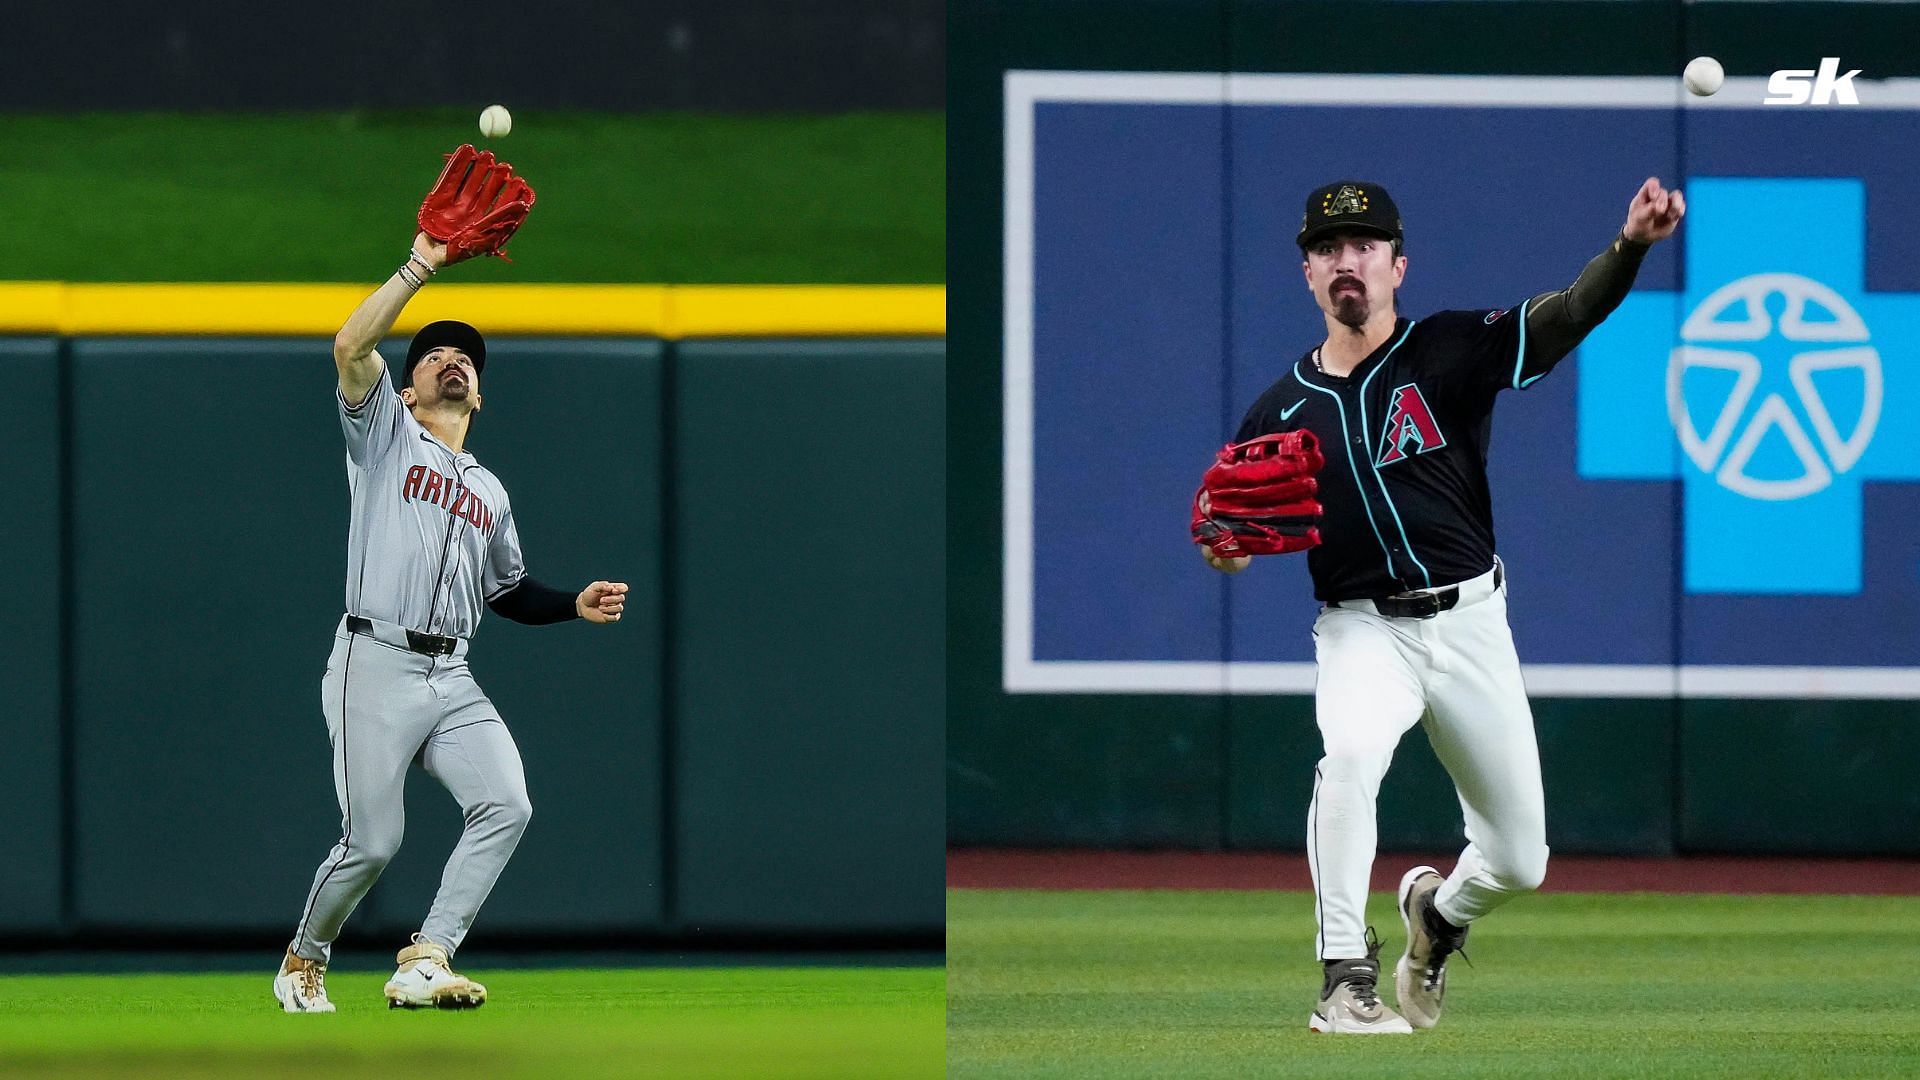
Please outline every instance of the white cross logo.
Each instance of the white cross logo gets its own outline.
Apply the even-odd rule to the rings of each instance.
[[[1781,501],[1802,498],[1822,490],[1857,463],[1873,436],[1882,405],[1883,387],[1881,360],[1862,317],[1837,292],[1817,281],[1790,273],[1765,273],[1739,279],[1713,292],[1688,316],[1681,330],[1682,344],[1671,352],[1666,387],[1669,416],[1687,457],[1727,489],[1754,499]],[[1797,352],[1789,360],[1788,375],[1807,426],[1780,392],[1768,394],[1749,417],[1746,411],[1761,376],[1761,359],[1750,352],[1694,342],[1757,342],[1777,331],[1786,341],[1829,343],[1833,346]],[[1842,437],[1814,382],[1815,372],[1857,368],[1864,384],[1863,405],[1850,434]],[[1698,367],[1733,371],[1735,384],[1703,437],[1696,426],[1682,385],[1687,372]],[[1746,470],[1763,437],[1777,427],[1801,466],[1800,475],[1786,479],[1760,479]],[[1785,302],[1776,327],[1763,301],[1778,294]],[[1748,418],[1737,438],[1733,435],[1743,416]]]

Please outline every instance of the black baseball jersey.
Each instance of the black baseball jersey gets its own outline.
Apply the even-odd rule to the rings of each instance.
[[[1501,389],[1522,389],[1547,373],[1566,354],[1538,355],[1527,348],[1526,307],[1508,310],[1444,311],[1416,321],[1398,319],[1389,338],[1344,378],[1319,372],[1309,351],[1252,405],[1234,439],[1237,443],[1268,434],[1306,429],[1319,438],[1327,462],[1319,474],[1322,543],[1307,553],[1316,597],[1324,602],[1379,597],[1458,583],[1487,572],[1494,565],[1495,539],[1486,465],[1493,402]]]

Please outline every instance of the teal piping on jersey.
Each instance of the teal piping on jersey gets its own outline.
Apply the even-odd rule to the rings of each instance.
[[[1361,495],[1362,504],[1374,533],[1386,560],[1389,573],[1396,577],[1391,551],[1385,543],[1372,514],[1369,501],[1365,495],[1363,485],[1351,452],[1351,442],[1344,413],[1344,406],[1336,392],[1310,384],[1301,376],[1299,367],[1300,361],[1296,361],[1293,372],[1297,382],[1306,387],[1334,398],[1342,426],[1342,444],[1345,449],[1356,484],[1356,489]]]
[[[1545,375],[1545,371],[1522,381],[1521,374],[1524,366],[1526,343],[1526,319],[1527,309],[1531,301],[1523,301],[1518,313],[1519,325],[1519,341],[1512,385],[1515,390],[1523,390]]]
[[[1417,558],[1396,508],[1378,470],[1370,439],[1367,448],[1370,467],[1403,541],[1408,557],[1422,573],[1426,588],[1432,588],[1430,572]],[[1382,359],[1363,381],[1357,396],[1361,415],[1360,425],[1365,433],[1372,434],[1366,416],[1365,399],[1367,385],[1375,375],[1385,368],[1393,353],[1406,339],[1417,324],[1415,319],[1407,328]]]

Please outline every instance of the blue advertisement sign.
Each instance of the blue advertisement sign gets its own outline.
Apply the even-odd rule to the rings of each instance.
[[[1011,692],[1310,692],[1312,589],[1300,557],[1267,557],[1232,579],[1207,569],[1187,537],[1188,506],[1203,470],[1257,396],[1325,335],[1293,242],[1306,192],[1333,179],[1363,179],[1388,188],[1404,215],[1408,268],[1397,306],[1409,318],[1447,309],[1506,308],[1567,285],[1622,227],[1630,197],[1648,175],[1687,194],[1687,220],[1646,258],[1632,295],[1558,370],[1497,404],[1489,462],[1499,551],[1509,570],[1512,621],[1531,692],[1568,695],[1920,697],[1920,429],[1905,410],[1920,403],[1920,174],[1910,163],[1920,95],[1861,82],[1859,106],[1763,107],[1764,81],[1732,80],[1716,98],[1685,100],[1677,80],[1009,72],[1006,85],[1005,685]]]

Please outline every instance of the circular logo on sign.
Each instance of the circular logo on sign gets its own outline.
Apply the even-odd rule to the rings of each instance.
[[[1823,283],[1794,274],[1768,273],[1741,278],[1711,293],[1687,318],[1681,329],[1682,344],[1670,353],[1666,391],[1669,416],[1685,454],[1723,487],[1750,498],[1774,501],[1798,499],[1823,490],[1860,460],[1875,431],[1882,403],[1882,368],[1864,321],[1845,299]],[[1787,373],[1793,396],[1772,391],[1749,410],[1762,376],[1762,359],[1734,344],[1762,342],[1772,338],[1816,346],[1791,352]],[[1861,406],[1849,432],[1843,436],[1816,385],[1815,374],[1832,371],[1855,371],[1862,382]],[[1784,478],[1757,478],[1748,471],[1755,453],[1769,433],[1777,431],[1798,463],[1799,474]],[[1684,384],[1689,370],[1718,369],[1734,374],[1732,389],[1715,410],[1689,398]],[[1713,413],[1703,436],[1695,414]]]

